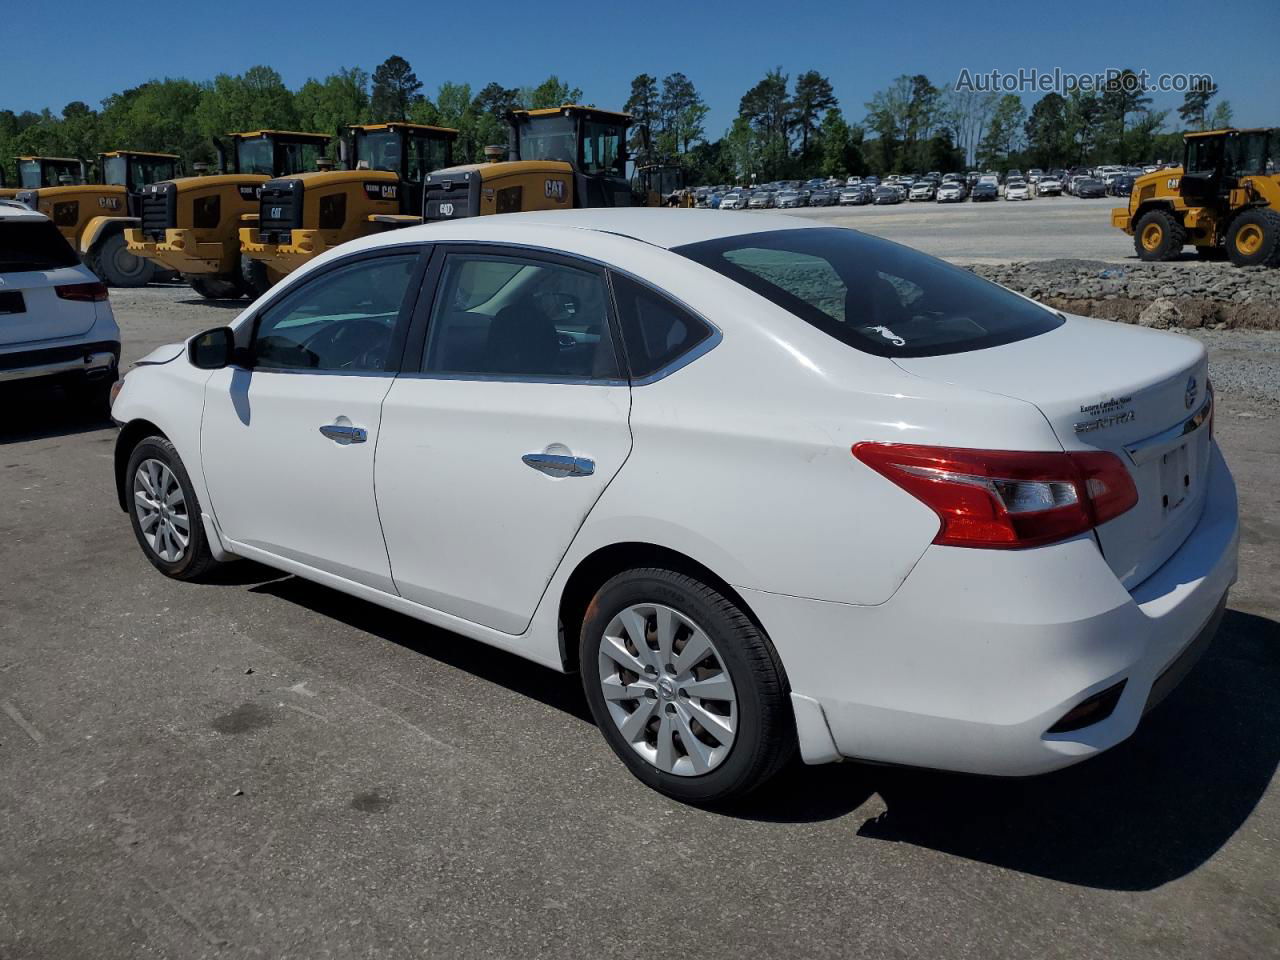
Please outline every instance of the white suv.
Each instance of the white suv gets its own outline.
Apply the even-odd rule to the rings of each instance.
[[[0,384],[38,379],[58,379],[92,406],[106,410],[109,389],[116,380],[121,336],[110,305],[106,286],[85,266],[48,217],[15,202],[0,200]]]

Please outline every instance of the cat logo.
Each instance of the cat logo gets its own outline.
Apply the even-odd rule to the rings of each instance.
[[[271,219],[281,219],[284,207],[276,206],[270,208],[269,215]]]
[[[454,213],[454,206],[452,203],[444,202],[439,205],[439,214],[443,217],[451,217]]]
[[[394,201],[398,199],[398,184],[392,184],[372,182],[365,182],[364,187],[367,198],[371,200],[377,200]]]
[[[1180,182],[1179,178],[1169,178],[1167,181],[1167,189],[1174,190],[1178,189],[1179,183]]]
[[[557,179],[547,179],[544,184],[544,196],[557,202],[564,202],[565,198],[565,182]]]
[[[98,200],[100,208],[114,210],[120,210],[120,199],[117,197],[100,197]]]

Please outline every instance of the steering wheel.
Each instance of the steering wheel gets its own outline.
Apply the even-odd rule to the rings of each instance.
[[[327,369],[349,369],[384,370],[392,328],[383,322],[372,319],[355,319],[328,324],[304,342],[303,346],[320,357],[320,367]]]

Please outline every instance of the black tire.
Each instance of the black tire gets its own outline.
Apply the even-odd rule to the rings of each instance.
[[[1134,246],[1139,259],[1150,262],[1173,260],[1179,255],[1186,242],[1187,233],[1182,224],[1168,211],[1161,209],[1154,209],[1140,216],[1135,226],[1134,237]]]
[[[583,685],[593,717],[612,749],[637,778],[656,790],[681,801],[697,804],[717,803],[741,796],[761,786],[789,761],[797,748],[794,721],[784,669],[770,640],[745,612],[722,593],[693,577],[662,568],[640,568],[618,574],[601,587],[589,605],[581,630],[579,653]],[[634,604],[660,604],[672,608],[697,624],[710,640],[734,687],[738,726],[727,755],[707,773],[688,776],[665,772],[638,754],[621,732],[608,707],[601,684],[600,648],[606,629],[615,616]]]
[[[157,275],[157,267],[153,261],[131,254],[127,249],[127,245],[123,232],[117,230],[96,243],[87,262],[95,273],[107,284],[114,287],[140,287],[149,284]]]
[[[165,575],[175,579],[187,581],[199,579],[218,565],[210,550],[202,524],[200,506],[186,469],[174,446],[163,436],[149,436],[138,443],[130,454],[125,475],[126,502],[134,535],[148,560]],[[141,521],[134,497],[135,481],[140,467],[149,460],[158,461],[168,467],[181,489],[189,533],[185,550],[175,559],[167,559],[159,554],[144,534]]]
[[[232,300],[241,298],[244,294],[244,288],[238,278],[228,278],[198,275],[188,277],[191,288],[206,299],[217,300]]]
[[[1238,214],[1231,222],[1227,230],[1225,244],[1227,255],[1235,266],[1280,266],[1280,215],[1268,209],[1249,209]]]
[[[241,285],[250,299],[255,299],[267,291],[271,285],[266,265],[263,261],[254,259],[242,254],[240,258],[239,270]]]

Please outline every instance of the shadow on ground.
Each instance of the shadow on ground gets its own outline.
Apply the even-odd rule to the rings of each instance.
[[[1210,858],[1247,819],[1271,781],[1280,760],[1280,627],[1268,618],[1229,609],[1213,646],[1181,687],[1147,717],[1132,739],[1093,760],[1049,775],[1019,780],[975,777],[856,763],[811,767],[796,762],[772,783],[735,806],[719,809],[720,815],[781,824],[835,820],[848,815],[878,794],[886,811],[858,825],[858,837],[920,846],[1022,872],[1090,887],[1124,890],[1149,890],[1189,873]],[[250,587],[335,619],[591,722],[577,678],[529,669],[523,660],[479,643],[440,643],[421,622],[291,576]]]
[[[7,385],[0,392],[0,400],[7,412],[0,429],[0,445],[85,433],[110,428],[112,424],[105,403],[95,405],[87,402],[74,391],[52,383],[31,382]]]

